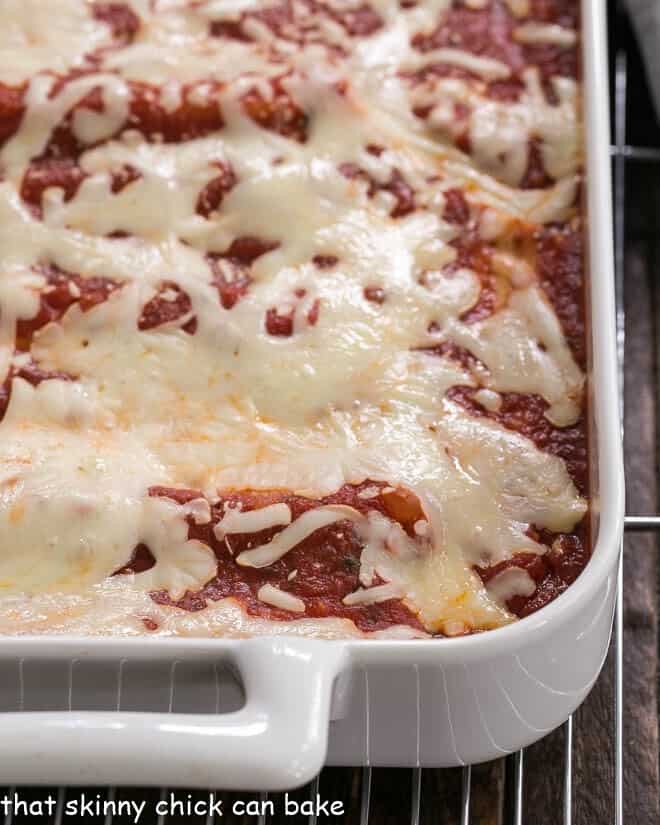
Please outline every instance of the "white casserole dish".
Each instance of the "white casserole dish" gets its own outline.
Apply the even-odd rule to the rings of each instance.
[[[4,784],[127,784],[276,790],[309,781],[325,764],[452,766],[488,760],[527,745],[562,723],[586,696],[597,677],[608,648],[615,599],[617,566],[623,519],[623,479],[617,395],[609,160],[608,85],[604,4],[598,0],[582,0],[582,27],[587,155],[587,205],[591,363],[590,384],[593,534],[596,538],[592,560],[577,581],[557,600],[521,622],[479,635],[429,641],[314,641],[291,638],[239,640],[34,638],[22,637],[0,639],[0,658],[4,664],[23,661],[95,662],[230,663],[240,674],[247,699],[243,709],[226,714],[68,711],[4,713],[0,752]],[[46,667],[41,688],[50,690]]]

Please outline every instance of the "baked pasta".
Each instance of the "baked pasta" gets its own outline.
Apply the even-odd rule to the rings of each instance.
[[[0,0],[0,360],[0,632],[233,635],[276,632],[335,637],[456,636],[503,626],[547,604],[576,578],[589,558],[587,468],[577,0]]]

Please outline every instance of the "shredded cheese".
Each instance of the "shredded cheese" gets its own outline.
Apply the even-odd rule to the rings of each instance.
[[[274,607],[292,612],[301,613],[305,613],[305,603],[300,599],[287,592],[280,589],[270,584],[265,584],[259,590],[257,595],[259,600]]]
[[[564,28],[555,24],[542,24],[530,22],[517,27],[514,31],[514,38],[521,43],[536,45],[537,44],[551,44],[567,48],[575,45],[577,37],[576,31]]]
[[[222,539],[226,534],[237,533],[252,533],[279,526],[285,526],[291,524],[291,511],[288,505],[281,503],[250,511],[242,512],[236,508],[228,508],[222,519],[214,528],[214,533],[218,539]]]
[[[535,66],[526,67],[517,101],[488,96],[488,84],[512,77],[509,64],[458,47],[418,50],[414,36],[429,34],[452,6],[451,0],[427,0],[403,11],[397,0],[373,0],[359,34],[360,3],[291,4],[292,21],[281,27],[267,25],[256,2],[128,2],[140,27],[121,37],[83,0],[58,0],[56,13],[37,0],[0,0],[0,82],[21,90],[22,113],[0,150],[0,371],[12,393],[0,430],[0,631],[141,632],[135,616],[151,615],[162,633],[237,635],[273,631],[272,623],[246,615],[234,599],[222,599],[193,614],[149,601],[149,592],[165,592],[173,602],[202,589],[217,573],[217,560],[208,545],[189,538],[190,529],[212,524],[219,490],[283,490],[318,499],[346,485],[374,481],[358,494],[367,514],[343,505],[314,506],[295,518],[285,502],[250,510],[227,507],[211,531],[233,557],[232,536],[276,530],[271,540],[236,554],[236,564],[257,570],[273,565],[319,530],[344,523],[363,543],[357,587],[342,600],[348,608],[401,598],[429,633],[495,627],[513,620],[506,601],[531,592],[527,574],[512,568],[484,587],[473,567],[546,550],[527,536],[528,525],[570,533],[587,509],[562,460],[485,417],[473,417],[446,395],[456,385],[471,387],[484,410],[498,411],[503,392],[539,395],[547,404],[547,420],[560,428],[574,424],[582,412],[584,380],[532,262],[512,252],[506,239],[516,227],[538,227],[575,218],[580,172],[579,90],[573,78],[553,77],[551,102]],[[481,273],[457,262],[457,246],[467,229],[446,217],[452,190],[468,192],[470,229],[493,246],[492,265],[502,303],[476,323],[465,320],[482,295]],[[76,181],[69,189],[58,177],[30,203],[26,176],[53,154],[58,128],[70,130]],[[529,20],[526,0],[510,0],[518,43],[574,48],[576,32]],[[37,318],[43,298],[56,290],[47,272],[68,273],[69,304],[57,319],[34,330],[25,353],[18,352],[17,330]],[[417,495],[424,512],[411,534],[375,506],[379,495],[400,488]],[[172,139],[138,129],[141,107],[192,128],[195,117],[216,125]],[[296,632],[332,636],[360,635],[349,619],[302,619]],[[532,138],[551,181],[546,188],[522,190]],[[305,601],[267,584],[257,592],[264,604],[303,614]],[[144,543],[156,559],[150,570],[111,579]],[[187,504],[149,494],[154,485],[198,491]],[[249,262],[232,252],[246,239],[266,244]],[[50,377],[34,384],[15,373],[33,361]],[[472,354],[480,366],[470,368],[441,348],[452,344]],[[86,303],[99,281],[114,284],[105,299]],[[167,304],[166,319],[150,326],[148,306]],[[457,149],[459,143],[457,109],[470,152]],[[459,77],[426,70],[438,64],[455,68]],[[392,636],[422,636],[419,630],[393,627]]]
[[[352,508],[339,505],[335,506],[330,505],[309,510],[302,515],[290,526],[279,533],[268,543],[242,553],[236,558],[238,564],[257,568],[268,566],[281,558],[287,552],[302,542],[318,529],[341,520],[355,520],[360,518],[359,514]]]

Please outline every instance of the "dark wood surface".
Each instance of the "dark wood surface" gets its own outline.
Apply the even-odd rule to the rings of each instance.
[[[658,802],[658,707],[657,676],[658,655],[657,544],[655,535],[641,534],[626,538],[624,562],[624,738],[628,760],[625,771],[626,809],[628,822],[660,822]],[[627,496],[629,513],[655,512],[657,500],[655,465],[649,458],[655,454],[656,434],[656,393],[653,381],[659,337],[655,321],[657,317],[656,236],[649,242],[642,238],[632,240],[627,257],[627,323],[629,338],[627,349],[626,416],[625,444],[627,471]],[[653,340],[657,346],[648,346]]]

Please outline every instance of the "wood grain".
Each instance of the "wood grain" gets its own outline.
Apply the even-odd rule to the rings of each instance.
[[[658,760],[658,722],[657,669],[658,661],[657,538],[652,534],[627,535],[624,557],[624,739],[627,755],[625,767],[625,808],[628,820],[643,824],[660,822]],[[631,210],[633,237],[626,254],[626,317],[627,321],[625,403],[626,412],[625,445],[628,511],[632,513],[654,513],[657,509],[656,468],[650,458],[655,454],[657,401],[655,377],[657,348],[649,344],[658,343],[657,316],[657,231],[651,233],[650,242],[636,236],[639,229],[634,223],[637,212]],[[654,198],[659,179],[655,174],[656,187],[646,188]],[[655,210],[645,209],[644,215],[655,216]]]

